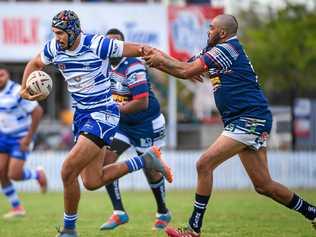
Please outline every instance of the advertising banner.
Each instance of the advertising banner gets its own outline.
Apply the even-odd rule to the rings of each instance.
[[[312,104],[310,99],[303,98],[299,98],[295,100],[294,107],[294,117],[295,115],[294,122],[294,133],[296,137],[301,138],[306,138],[304,139],[310,138],[311,132],[311,120]]]
[[[207,33],[209,29],[210,20],[216,16],[224,12],[224,8],[216,8],[208,6],[169,6],[168,11],[169,24],[168,28],[169,32],[169,46],[170,54],[174,57],[180,60],[186,60],[206,46],[207,42]]]
[[[53,16],[63,9],[70,9],[75,11],[78,15],[81,21],[82,30],[87,33],[104,33],[109,29],[114,27],[120,29],[125,35],[126,41],[129,41],[148,44],[166,51],[167,49],[167,8],[159,4],[78,4],[56,3],[52,4],[46,3],[0,3],[0,61],[5,62],[22,62],[28,60],[41,50],[45,42],[53,37],[50,25]]]

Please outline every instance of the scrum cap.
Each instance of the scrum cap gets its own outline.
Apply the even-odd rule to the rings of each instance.
[[[79,18],[75,12],[70,10],[63,10],[53,17],[52,23],[52,27],[54,27],[64,31],[68,34],[68,48],[70,48],[74,43],[77,37],[80,35],[81,31],[80,22]]]

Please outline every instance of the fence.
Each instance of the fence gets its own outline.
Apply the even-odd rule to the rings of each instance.
[[[316,152],[299,152],[295,153],[285,152],[269,152],[269,164],[271,175],[274,179],[292,188],[316,188]],[[196,183],[196,174],[195,163],[203,151],[164,151],[163,155],[173,169],[175,178],[173,184],[167,184],[167,189],[190,189],[195,187]],[[251,188],[252,185],[238,157],[234,157],[216,169],[214,175],[214,187],[218,189],[230,189]],[[60,176],[61,165],[67,153],[63,152],[38,152],[32,153],[27,164],[28,167],[35,167],[39,165],[43,166],[47,172],[49,180],[49,191],[62,191],[62,184]],[[141,171],[127,175],[120,180],[120,185],[122,189],[135,190],[142,190],[148,188],[145,177]],[[21,182],[15,183],[19,191],[37,191],[38,187],[35,181]],[[122,157],[123,159],[132,154],[130,153]]]

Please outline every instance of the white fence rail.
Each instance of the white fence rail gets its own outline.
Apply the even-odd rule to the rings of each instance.
[[[271,174],[274,179],[292,188],[309,188],[316,187],[316,152],[301,152],[297,153],[281,152],[269,152],[269,165]],[[196,172],[195,163],[203,151],[164,151],[163,155],[173,169],[175,178],[173,184],[167,184],[168,189],[187,189],[194,188],[196,184]],[[224,189],[252,188],[252,185],[238,157],[234,158],[226,162],[216,169],[214,176],[215,188]],[[61,165],[67,153],[63,152],[38,152],[33,152],[29,159],[26,166],[31,167],[35,167],[39,165],[43,166],[47,172],[49,180],[49,191],[62,191],[62,184],[60,176]],[[148,189],[146,181],[142,171],[130,174],[124,177],[120,181],[120,185],[122,189],[137,190]],[[21,191],[37,191],[38,187],[35,181],[29,181],[27,182],[17,182],[16,187]]]

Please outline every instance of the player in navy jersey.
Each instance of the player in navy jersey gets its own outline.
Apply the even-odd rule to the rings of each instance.
[[[119,118],[119,109],[112,97],[109,73],[109,58],[142,56],[141,45],[110,39],[102,35],[95,34],[89,35],[82,32],[79,19],[75,12],[68,10],[63,10],[53,17],[52,24],[52,30],[55,36],[52,40],[46,43],[42,52],[29,61],[24,71],[21,94],[23,98],[31,100],[39,100],[44,99],[41,93],[34,95],[30,95],[26,86],[26,81],[31,72],[42,69],[45,65],[54,64],[62,74],[68,85],[68,90],[71,94],[74,109],[73,132],[75,136],[75,144],[63,163],[61,173],[64,189],[64,228],[59,231],[58,237],[77,237],[76,225],[78,205],[80,198],[80,189],[78,179],[79,174],[87,190],[94,190],[130,172],[136,171],[145,167],[154,169],[162,173],[168,181],[172,182],[172,173],[170,169],[160,156],[159,148],[154,146],[147,150],[143,155],[134,157],[126,161],[116,163],[103,167],[105,147],[109,146],[118,126]]]
[[[195,199],[194,208],[187,227],[176,229],[167,227],[166,232],[169,236],[176,237],[199,237],[204,213],[212,191],[213,173],[214,169],[226,160],[238,154],[255,188],[258,193],[269,197],[281,204],[302,214],[315,226],[316,218],[316,208],[307,202],[284,186],[272,180],[268,167],[266,145],[272,122],[272,116],[268,106],[267,100],[259,86],[256,74],[244,50],[237,37],[238,24],[234,16],[228,15],[219,15],[212,20],[208,34],[208,44],[210,49],[202,54],[195,60],[190,63],[180,62],[155,49],[143,48],[147,55],[145,58],[148,64],[182,79],[202,74],[206,72],[213,85],[216,104],[224,123],[224,131],[199,159],[196,165],[198,176],[198,181]]]
[[[32,150],[33,139],[43,113],[43,110],[37,102],[29,101],[21,98],[19,94],[20,90],[20,85],[14,81],[10,80],[8,71],[6,69],[0,68],[0,180],[3,193],[7,198],[11,205],[11,211],[3,216],[5,218],[10,218],[24,216],[26,213],[21,203],[11,180],[17,181],[36,180],[39,184],[43,193],[46,192],[46,188],[47,182],[45,173],[43,169],[39,167],[36,169],[31,169],[24,167],[26,161],[30,151]]]
[[[142,155],[149,147],[155,145],[160,148],[165,145],[165,120],[160,111],[160,105],[156,97],[151,89],[147,71],[143,62],[136,58],[122,58],[110,59],[111,67],[111,87],[114,100],[118,102],[121,111],[119,126],[110,147],[111,152],[107,153],[106,161],[111,162],[118,159],[119,156],[132,146],[136,151],[138,155]],[[165,204],[165,185],[163,176],[158,172],[144,169],[144,171],[155,198],[157,206],[156,220],[154,226],[157,229],[164,229],[171,220],[171,216]],[[101,226],[101,230],[106,230],[113,229],[122,224],[128,222],[128,216],[123,206],[119,186],[118,179],[112,183],[105,186],[111,200],[114,211],[108,221]],[[124,41],[124,36],[122,32],[117,29],[110,29],[106,34],[109,38]],[[110,160],[109,156],[113,157]]]

